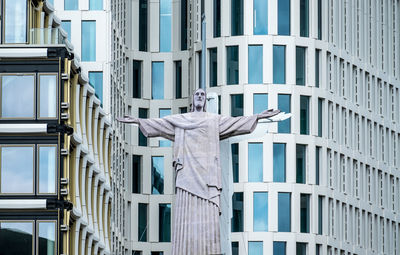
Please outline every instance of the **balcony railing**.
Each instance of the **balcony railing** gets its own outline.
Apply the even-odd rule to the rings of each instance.
[[[34,28],[30,30],[29,44],[65,44],[64,40],[65,40],[60,31],[59,28]]]

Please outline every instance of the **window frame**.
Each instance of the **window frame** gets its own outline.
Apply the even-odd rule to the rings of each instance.
[[[36,111],[36,118],[39,120],[53,120],[58,119],[59,111],[59,99],[58,101],[59,95],[59,77],[58,73],[46,72],[39,72],[36,74],[37,78],[35,79],[37,88],[36,91],[37,91],[36,94],[37,99],[35,103],[37,108]],[[40,85],[41,87],[40,80],[40,76],[44,75],[43,76],[55,75],[56,77],[56,117],[40,117]]]
[[[2,44],[24,45],[28,43],[29,37],[29,18],[30,9],[29,11],[30,6],[27,0],[25,0],[26,4],[26,20],[25,24],[26,28],[25,35],[25,42],[15,43],[16,42],[7,43],[5,39],[5,35],[6,31],[5,27],[6,22],[5,17],[6,19],[6,0],[1,0],[0,3],[2,8],[1,13],[2,14],[1,21],[1,36],[0,40]]]

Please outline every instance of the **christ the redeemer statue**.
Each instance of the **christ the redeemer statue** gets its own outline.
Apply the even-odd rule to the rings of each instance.
[[[206,112],[206,92],[202,89],[197,89],[193,95],[193,100],[191,112],[183,114],[172,115],[161,118],[144,119],[126,116],[117,120],[126,123],[137,123],[145,137],[162,137],[174,141],[174,154],[173,165],[176,171],[176,197],[172,236],[172,255],[183,255],[194,254],[198,255],[209,254],[221,254],[219,218],[220,213],[221,175],[219,141],[229,137],[250,133],[255,129],[259,119],[264,119],[272,117],[278,114],[280,110],[267,110],[257,115],[249,116],[229,117]]]

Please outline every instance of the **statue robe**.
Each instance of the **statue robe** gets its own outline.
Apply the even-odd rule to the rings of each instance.
[[[219,208],[220,194],[222,189],[219,150],[219,141],[228,137],[252,132],[257,124],[257,116],[228,117],[204,112],[192,112],[187,114],[171,115],[163,118],[145,119],[139,119],[139,126],[145,137],[164,137],[174,142],[174,154],[173,165],[176,171],[176,182],[177,194],[175,204],[172,238],[173,254],[220,254]]]

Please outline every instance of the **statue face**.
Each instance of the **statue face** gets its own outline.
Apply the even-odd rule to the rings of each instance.
[[[194,97],[194,107],[196,108],[200,108],[200,106],[203,110],[205,104],[206,96],[206,94],[204,90],[203,89],[200,89],[196,90],[193,97]]]

